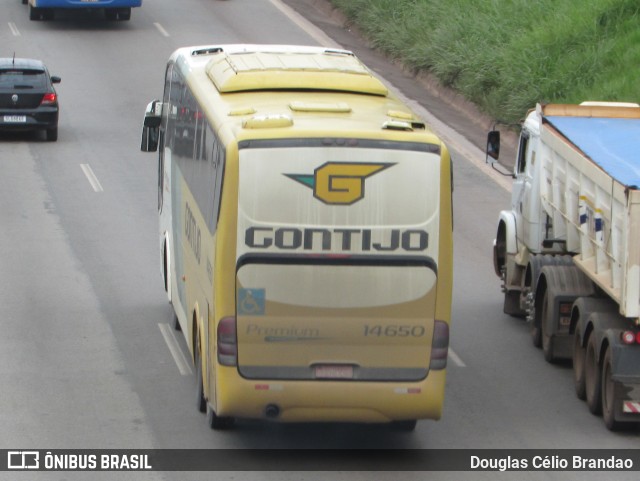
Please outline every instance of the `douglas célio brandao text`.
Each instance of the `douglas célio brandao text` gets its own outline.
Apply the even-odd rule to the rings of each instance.
[[[569,456],[553,455],[531,455],[531,456],[519,457],[512,456],[498,457],[484,457],[476,455],[470,456],[470,470],[477,470],[501,471],[518,470],[592,470],[596,471],[607,470],[634,470],[634,460],[629,458],[619,457],[613,455],[605,457],[573,455]]]

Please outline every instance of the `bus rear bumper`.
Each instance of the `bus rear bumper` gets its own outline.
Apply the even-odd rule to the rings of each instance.
[[[436,420],[441,418],[444,398],[444,390],[446,374],[444,370],[430,372],[424,381],[413,383],[376,382],[308,381],[258,381],[239,378],[236,372],[230,375],[235,378],[226,380],[219,372],[216,413],[220,416],[253,419],[265,419],[283,422],[333,422],[386,423],[394,421],[426,419]]]

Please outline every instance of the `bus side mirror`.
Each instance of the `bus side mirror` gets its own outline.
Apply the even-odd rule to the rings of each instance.
[[[492,164],[498,159],[500,150],[500,132],[495,130],[488,132],[486,151],[486,162]]]
[[[154,152],[158,150],[159,127],[161,122],[162,110],[162,104],[159,100],[154,100],[147,105],[144,117],[141,144],[141,151],[146,152]]]

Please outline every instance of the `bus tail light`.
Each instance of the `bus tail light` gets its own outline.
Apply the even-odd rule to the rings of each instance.
[[[445,369],[447,363],[449,340],[449,324],[443,321],[435,320],[434,325],[434,331],[431,350],[430,369],[437,370]]]
[[[41,101],[41,105],[53,105],[57,103],[57,95],[54,93],[45,93]]]
[[[219,364],[226,366],[237,366],[237,340],[236,317],[225,317],[219,321],[217,329],[217,356]]]

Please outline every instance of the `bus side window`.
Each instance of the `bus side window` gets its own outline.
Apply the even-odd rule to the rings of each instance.
[[[170,64],[167,68],[165,78],[165,82],[163,98],[163,106],[162,117],[159,132],[159,139],[158,150],[159,154],[158,173],[158,210],[161,211],[163,206],[164,184],[164,150],[166,138],[167,128],[170,116],[169,117],[170,105],[170,97],[172,82],[173,68],[173,64]]]
[[[212,132],[211,136],[213,140],[210,157],[210,161],[213,174],[211,179],[213,188],[212,191],[213,195],[211,201],[211,214],[208,220],[210,224],[210,229],[213,233],[216,230],[218,221],[220,207],[220,203],[224,170],[224,149],[222,145],[215,135]]]

